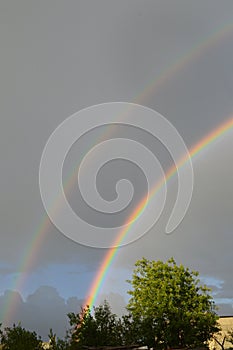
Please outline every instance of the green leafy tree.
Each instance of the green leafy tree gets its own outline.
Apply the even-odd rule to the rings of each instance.
[[[70,340],[71,350],[81,348],[84,346],[96,346],[97,331],[96,327],[96,323],[92,315],[91,316],[91,311],[89,307],[88,306],[85,308],[81,308],[81,309],[80,313],[74,314],[76,313],[69,313],[68,316],[71,328],[70,333],[70,337],[69,335]]]
[[[137,320],[133,318],[132,314],[128,313],[128,314],[122,316],[121,320],[120,318],[118,324],[119,334],[121,338],[121,342],[119,344],[126,346],[129,345],[137,345],[144,344],[142,340],[143,337],[140,324]]]
[[[15,323],[12,328],[8,327],[7,327],[2,331],[0,332],[1,338],[2,349],[5,350],[41,350],[42,348],[42,342],[35,332],[31,332],[22,327],[21,326],[20,324],[16,326]]]
[[[198,272],[189,270],[182,265],[178,266],[173,258],[169,259],[165,264],[161,261],[150,261],[144,258],[136,262],[132,280],[128,281],[133,288],[128,292],[131,297],[127,308],[131,313],[140,326],[140,341],[151,347],[163,348],[178,347],[204,346],[218,329],[217,322],[218,319],[214,302],[210,294],[210,290],[205,285],[201,285],[198,276]]]
[[[94,315],[92,315],[89,307],[82,308],[80,313],[76,314],[70,312],[68,315],[71,327],[70,336],[71,349],[78,349],[84,346],[110,346],[121,345],[122,341],[121,332],[121,324],[119,319],[117,319],[116,315],[112,313],[109,304],[105,301],[103,304],[97,307],[94,307]]]
[[[97,337],[97,344],[104,346],[108,345],[115,346],[121,344],[120,321],[116,315],[111,312],[111,309],[107,301],[104,301],[104,303],[98,307],[94,307],[94,317],[96,325],[97,333],[96,331]]]

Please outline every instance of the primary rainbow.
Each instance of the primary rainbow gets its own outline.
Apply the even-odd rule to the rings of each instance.
[[[155,94],[156,90],[162,86],[178,72],[188,64],[199,58],[206,51],[211,48],[232,33],[233,24],[229,23],[216,31],[202,41],[198,43],[187,53],[181,57],[174,63],[168,67],[157,77],[147,84],[141,93],[135,98],[134,102],[139,104],[144,102],[152,93]],[[46,214],[45,214],[25,249],[19,262],[19,273],[12,285],[11,289],[21,292],[27,281],[28,273],[35,265],[42,245],[45,240],[52,225]],[[89,297],[86,299],[86,303],[92,307],[96,299],[98,293],[105,280],[107,272],[119,248],[109,249],[94,280],[88,293]],[[209,144],[226,132],[232,128],[233,120],[232,118],[225,122],[216,129],[206,136],[193,147],[190,151],[191,157],[193,157]],[[2,312],[2,316],[4,324],[9,324],[13,319],[15,313],[17,300],[13,295],[8,299]],[[162,182],[155,185],[153,190],[146,199],[142,199],[138,206],[127,221],[135,220],[145,208],[148,200],[151,196],[155,195],[163,184]],[[115,243],[116,247],[120,243],[127,233],[129,229],[120,231]],[[176,168],[172,167],[166,174],[166,182],[176,173]],[[69,188],[73,183],[73,178],[65,185]],[[185,159],[180,161],[179,166],[185,163]]]
[[[126,225],[129,223],[127,227],[122,229],[119,233],[113,245],[114,247],[109,249],[105,256],[97,274],[92,284],[88,294],[88,297],[85,302],[85,305],[87,305],[91,308],[94,306],[96,299],[104,282],[106,278],[107,273],[112,263],[114,258],[119,250],[119,246],[129,231],[131,229],[132,229],[135,222],[145,209],[150,198],[156,195],[162,186],[164,186],[176,173],[178,168],[182,167],[189,158],[185,154],[185,157],[181,158],[176,167],[174,164],[170,168],[162,179],[155,184],[149,196],[147,195],[140,201],[136,208],[127,220]],[[200,152],[206,148],[217,139],[227,132],[233,129],[233,117],[232,117],[226,121],[219,126],[199,141],[191,148],[189,150],[190,157],[193,158]]]

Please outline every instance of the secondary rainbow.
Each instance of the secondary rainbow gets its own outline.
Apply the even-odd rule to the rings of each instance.
[[[185,157],[181,158],[176,167],[175,164],[170,168],[162,179],[154,185],[152,191],[141,200],[135,210],[130,216],[126,222],[127,228],[122,229],[119,233],[113,245],[114,247],[109,249],[103,260],[103,261],[89,291],[87,299],[85,300],[85,304],[92,308],[95,304],[96,299],[105,281],[108,272],[111,266],[113,261],[117,254],[119,250],[119,246],[124,238],[131,229],[133,229],[135,222],[145,209],[150,198],[156,195],[162,186],[164,186],[176,173],[178,168],[182,167],[188,159],[186,155]],[[200,152],[205,149],[217,139],[227,132],[233,129],[233,117],[232,117],[226,121],[218,127],[212,131],[202,139],[195,144],[189,151],[190,157],[193,158]],[[127,225],[128,221],[131,224]]]
[[[163,85],[183,68],[187,65],[196,60],[208,50],[232,33],[233,25],[232,23],[228,23],[194,46],[194,47],[181,57],[177,59],[175,63],[166,68],[161,74],[146,85],[142,92],[135,97],[134,102],[139,104],[145,102],[149,98],[152,93],[155,94],[157,89]],[[29,271],[35,266],[41,247],[52,225],[46,214],[45,214],[22,254],[22,257],[19,262],[19,272],[11,288],[20,292],[26,284]],[[101,286],[105,280],[108,268],[117,252],[116,247],[108,251],[89,291],[89,296],[85,302],[91,306],[92,306],[96,298]],[[229,121],[225,123],[194,146],[190,152],[192,157],[203,148],[226,131],[228,130],[226,126],[227,125],[231,128]],[[16,308],[17,299],[13,297],[9,297],[2,312],[2,320],[5,324],[9,324],[13,319]],[[143,199],[131,217],[131,221],[134,216],[136,218],[146,206],[146,202]],[[121,231],[116,241],[116,245],[119,244],[122,238],[127,232]],[[70,181],[67,183],[67,187],[71,187],[74,181],[72,176]],[[170,169],[170,176],[171,178],[174,169]],[[166,174],[168,181],[169,177],[169,174]]]

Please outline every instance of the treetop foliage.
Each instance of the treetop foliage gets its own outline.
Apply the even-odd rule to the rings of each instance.
[[[209,289],[204,285],[200,285],[200,281],[198,278],[198,272],[189,270],[182,265],[178,266],[173,258],[169,259],[165,264],[161,261],[150,261],[144,258],[136,262],[133,273],[132,280],[128,281],[132,287],[128,292],[131,297],[127,307],[137,321],[142,323],[146,331],[150,327],[150,336],[147,341],[149,346],[165,348],[177,346],[181,347],[192,346],[199,346],[205,344],[211,338],[212,334],[218,330],[216,308]]]
[[[3,330],[5,331],[0,330],[1,342],[3,346],[3,350],[23,350],[27,349],[28,350],[42,350],[42,342],[35,332],[31,332],[22,327],[21,326],[20,324],[16,325],[14,324],[12,328],[11,327],[7,327]],[[27,348],[24,348],[26,344]]]

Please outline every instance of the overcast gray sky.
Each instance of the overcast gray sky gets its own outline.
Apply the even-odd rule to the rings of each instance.
[[[118,1],[107,0],[49,1],[22,1],[3,0],[0,4],[0,44],[1,56],[0,109],[1,115],[0,141],[1,166],[0,189],[1,236],[0,253],[0,319],[12,322],[22,321],[23,325],[34,329],[45,337],[51,325],[59,335],[64,335],[64,328],[59,320],[86,297],[107,250],[86,247],[73,242],[60,233],[51,222],[33,257],[28,261],[30,243],[46,214],[41,200],[39,188],[39,164],[43,149],[50,135],[59,124],[72,114],[86,107],[105,102],[120,101],[133,102],[153,80],[155,88],[138,101],[162,114],[176,127],[189,148],[208,133],[233,115],[233,2],[209,0],[143,1],[134,0]],[[119,250],[97,299],[98,304],[105,296],[110,300],[114,311],[121,311],[127,300],[128,284],[124,281],[130,277],[135,261],[143,256],[152,259],[166,259],[172,256],[179,262],[199,271],[204,282],[212,286],[216,300],[220,307],[219,314],[233,315],[232,247],[233,243],[233,132],[229,131],[193,159],[194,177],[194,191],[190,207],[183,221],[172,235],[164,235],[164,228],[172,208],[177,189],[176,182],[169,184],[165,209],[158,223],[141,239]],[[65,175],[76,164],[81,151],[88,152],[95,136],[90,134],[90,144],[87,139],[80,147],[77,143],[68,156],[64,171]],[[127,129],[116,130],[114,134],[140,138],[146,145],[151,142],[146,135],[135,135]],[[170,160],[169,155],[156,144],[154,151],[158,150],[162,165],[166,166]],[[70,195],[70,201],[75,208],[77,200],[76,183]],[[49,298],[51,307],[50,318],[44,305]],[[9,290],[16,290],[19,294],[10,295]],[[138,199],[143,191],[139,185]],[[39,317],[35,318],[39,306],[40,311]],[[162,83],[161,75],[167,77]],[[173,68],[178,61],[178,69]],[[118,169],[124,168],[123,162]]]

